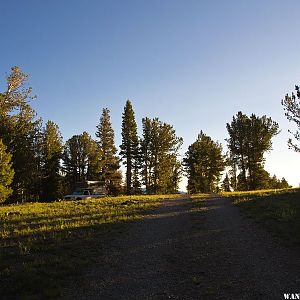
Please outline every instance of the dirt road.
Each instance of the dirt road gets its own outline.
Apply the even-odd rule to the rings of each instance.
[[[292,249],[282,246],[265,232],[261,230],[251,221],[241,216],[237,208],[232,206],[226,198],[212,197],[204,201],[200,209],[194,209],[190,199],[166,200],[163,206],[142,220],[132,223],[128,231],[108,242],[101,257],[95,259],[95,266],[87,271],[85,275],[63,292],[63,299],[284,299],[283,293],[300,293],[300,256],[299,249]]]

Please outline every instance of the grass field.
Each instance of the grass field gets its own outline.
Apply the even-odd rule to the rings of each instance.
[[[127,223],[142,218],[144,213],[162,204],[162,199],[180,197],[180,195],[169,195],[159,196],[153,196],[109,197],[98,199],[75,201],[65,201],[50,203],[29,203],[25,204],[0,206],[0,299],[51,299],[59,297],[61,288],[65,282],[71,279],[74,274],[78,276],[83,268],[93,263],[93,258],[100,254],[104,243],[114,234],[126,230]]]
[[[233,203],[239,207],[243,213],[252,218],[264,228],[268,230],[272,235],[279,238],[285,245],[296,245],[300,246],[300,189],[286,189],[282,190],[266,190],[243,192],[222,193],[222,195],[231,199]]]

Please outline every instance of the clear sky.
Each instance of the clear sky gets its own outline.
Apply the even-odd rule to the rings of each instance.
[[[51,119],[58,124],[65,140],[86,130],[93,136],[103,107],[109,107],[116,136],[116,145],[120,144],[121,116],[126,99],[132,100],[139,128],[143,116],[156,117],[175,126],[178,135],[184,137],[183,154],[201,130],[225,146],[227,134],[225,126],[239,110],[247,114],[268,115],[278,122],[282,131],[274,140],[272,152],[266,156],[266,168],[270,173],[287,179],[291,184],[298,186],[300,179],[300,155],[287,149],[288,128],[295,128],[285,118],[280,102],[286,93],[293,91],[295,84],[300,84],[300,41],[299,37],[300,21],[299,15],[300,1],[252,0],[221,1],[179,0],[108,0],[104,1],[94,0],[10,1],[0,0],[0,30],[1,36],[0,59],[0,89],[6,88],[4,78],[12,66],[17,65],[30,75],[30,84],[38,98],[32,105],[44,120]]]

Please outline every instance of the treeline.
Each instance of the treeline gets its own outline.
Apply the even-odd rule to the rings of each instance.
[[[239,112],[227,126],[229,136],[227,140],[229,153],[223,154],[222,145],[201,131],[196,140],[188,149],[182,162],[179,158],[179,151],[184,139],[177,136],[172,125],[162,122],[157,118],[151,119],[146,117],[142,119],[142,136],[138,136],[134,111],[131,102],[127,99],[122,117],[122,141],[119,152],[115,142],[114,131],[111,122],[109,109],[104,108],[99,119],[99,123],[95,128],[95,139],[86,132],[73,136],[64,143],[58,125],[49,120],[44,124],[30,105],[30,101],[34,99],[31,88],[27,86],[28,76],[18,67],[13,67],[10,74],[6,77],[7,88],[0,96],[0,202],[9,201],[50,201],[60,198],[74,189],[76,182],[87,181],[101,181],[109,195],[146,193],[151,194],[177,193],[182,174],[186,174],[188,178],[188,193],[213,192],[220,190],[220,180],[225,171],[226,175],[221,187],[225,190],[241,190],[289,187],[285,179],[279,180],[264,170],[264,152],[271,150],[272,139],[278,132],[278,124],[265,116],[259,118],[253,114],[249,117]],[[127,170],[123,181],[120,168],[122,162]]]
[[[74,189],[76,182],[87,181],[102,181],[109,195],[146,193],[153,194],[177,193],[182,171],[181,163],[178,158],[178,152],[183,141],[176,133],[172,126],[157,119],[143,118],[142,123],[142,137],[137,136],[137,125],[131,102],[128,100],[124,108],[122,127],[122,142],[119,153],[115,144],[114,133],[110,119],[110,112],[108,108],[103,109],[98,124],[95,128],[95,140],[86,132],[73,136],[64,143],[58,125],[52,121],[48,121],[44,124],[30,105],[30,101],[34,99],[31,88],[26,86],[28,77],[19,67],[13,67],[10,74],[7,78],[7,90],[0,95],[0,201],[49,201],[57,199],[70,192]],[[122,174],[120,168],[122,162],[126,167],[125,185],[123,185]]]
[[[272,149],[272,138],[279,133],[279,129],[278,124],[265,116],[259,117],[253,114],[249,117],[241,112],[239,112],[233,117],[232,122],[225,124],[230,138],[226,139],[229,152],[223,155],[222,145],[214,141],[208,136],[201,131],[197,139],[189,148],[183,161],[188,177],[188,186],[187,188],[190,193],[209,192],[218,192],[220,188],[224,191],[240,191],[272,188],[287,188],[290,186],[283,177],[280,181],[275,175],[271,176],[264,168],[264,154]],[[220,187],[219,185],[221,176],[225,169],[225,177]]]

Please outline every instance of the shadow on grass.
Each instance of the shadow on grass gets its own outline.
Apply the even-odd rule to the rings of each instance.
[[[269,232],[274,236],[282,240],[282,243],[291,246],[300,246],[300,193],[299,189],[275,192],[269,192],[265,194],[261,192],[252,192],[248,194],[246,192],[239,195],[238,194],[233,196],[228,195],[232,203],[238,207],[243,214],[257,222],[261,227]]]
[[[98,258],[103,254],[103,249],[109,247],[112,241],[122,238],[132,224],[142,219],[151,228],[158,219],[170,219],[175,218],[179,215],[189,214],[190,204],[184,205],[177,205],[174,199],[175,204],[166,212],[159,213],[154,208],[141,212],[137,216],[137,210],[123,212],[125,216],[129,219],[113,223],[113,216],[105,217],[100,215],[92,216],[86,213],[59,214],[55,216],[27,216],[25,225],[21,215],[12,220],[6,220],[5,225],[20,228],[29,224],[32,229],[43,225],[67,223],[71,224],[84,218],[86,225],[79,225],[75,228],[62,228],[30,234],[20,234],[14,237],[8,237],[0,241],[0,299],[51,299],[60,297],[60,289],[74,277],[78,277],[88,267],[93,265]],[[135,215],[135,220],[130,220],[130,215]]]
[[[37,229],[45,224],[49,226],[49,230],[39,232],[19,234],[1,239],[0,246],[0,299],[52,299],[58,297],[62,286],[73,277],[79,276],[84,269],[92,265],[97,257],[101,256],[103,248],[107,247],[112,240],[121,238],[129,226],[138,219],[149,218],[149,222],[156,222],[156,217],[168,217],[152,213],[154,208],[150,208],[146,211],[140,211],[134,208],[121,208],[125,211],[119,212],[118,218],[122,219],[124,213],[124,220],[114,222],[114,214],[108,215],[95,214],[91,216],[87,213],[75,212],[50,216],[27,216],[26,220],[21,216],[13,216],[12,221],[8,218],[0,222],[10,229],[18,228],[20,231],[29,224],[31,229]],[[68,228],[68,224],[73,224],[79,221],[75,228]],[[174,206],[169,213],[176,213],[178,207]],[[130,220],[131,216],[135,220]],[[83,221],[84,225],[79,223]]]

